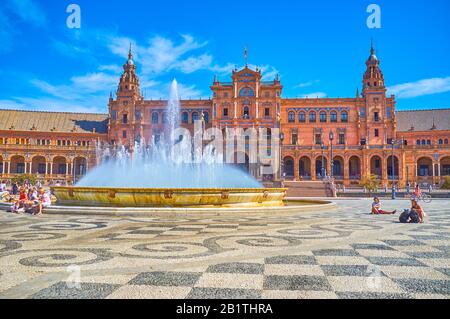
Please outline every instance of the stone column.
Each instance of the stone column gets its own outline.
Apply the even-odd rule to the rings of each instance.
[[[349,158],[345,157],[344,158],[344,185],[349,185],[350,183],[349,179],[350,177],[349,160]]]
[[[311,177],[312,181],[316,181],[317,180],[316,169],[316,159],[313,157],[312,156],[311,163]]]
[[[294,177],[296,181],[300,181],[300,176],[299,163],[299,159],[294,158]]]
[[[11,174],[11,161],[6,162],[8,163],[8,172],[7,170],[8,174],[7,172],[8,175]]]

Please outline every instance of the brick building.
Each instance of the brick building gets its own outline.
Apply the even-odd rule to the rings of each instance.
[[[393,179],[401,185],[418,182],[439,184],[444,176],[450,176],[450,109],[396,112],[395,96],[386,96],[385,80],[380,67],[380,62],[372,47],[362,79],[362,91],[351,98],[313,98],[291,99],[283,98],[283,86],[278,76],[271,81],[263,81],[260,69],[253,70],[246,65],[243,69],[233,69],[231,82],[221,82],[215,77],[211,87],[211,98],[207,100],[182,100],[180,118],[182,126],[192,129],[194,121],[203,117],[208,127],[227,128],[280,128],[283,136],[281,169],[286,180],[319,180],[324,174],[333,175],[337,183],[348,185],[358,184],[363,175],[374,174],[378,176],[382,185],[388,185]],[[136,67],[131,50],[124,66],[115,97],[111,94],[108,105],[108,114],[80,114],[0,110],[0,175],[2,179],[8,179],[18,174],[28,173],[35,174],[48,182],[77,180],[98,163],[96,148],[97,143],[133,145],[136,140],[160,140],[167,120],[166,100],[145,100],[141,94]],[[246,165],[246,169],[257,178],[262,179],[259,168],[252,165]]]

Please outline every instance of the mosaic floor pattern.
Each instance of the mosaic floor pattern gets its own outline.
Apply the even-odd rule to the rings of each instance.
[[[301,213],[288,216],[246,216],[207,218],[197,216],[178,218],[141,218],[44,216],[39,218],[0,212],[0,298],[261,298],[446,298],[450,298],[450,202],[437,200],[424,206],[429,216],[429,222],[420,225],[398,224],[398,216],[372,216],[368,214],[369,200],[338,200],[338,210],[322,213]],[[408,201],[385,201],[385,209],[407,209]]]

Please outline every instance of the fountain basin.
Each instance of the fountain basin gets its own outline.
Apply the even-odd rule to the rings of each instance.
[[[149,188],[114,188],[92,187],[53,187],[52,190],[58,201],[58,205],[79,206],[126,207],[208,207],[269,207],[284,206],[284,199],[286,195],[286,189],[282,188],[217,189],[212,188],[204,189],[173,189],[165,188],[161,189]]]

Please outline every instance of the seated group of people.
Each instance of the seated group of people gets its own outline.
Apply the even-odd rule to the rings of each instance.
[[[401,223],[423,223],[426,215],[422,207],[418,203],[418,201],[414,196],[411,200],[412,205],[410,210],[405,210],[399,217]],[[372,206],[372,214],[377,215],[393,215],[397,213],[397,210],[391,211],[385,211],[381,209],[381,203],[379,198],[375,196]]]
[[[51,205],[51,197],[50,193],[45,191],[41,186],[39,189],[36,187],[32,187],[28,188],[22,185],[19,189],[19,196],[17,200],[15,197],[10,197],[9,199],[13,204],[11,207],[11,212],[16,213],[26,212],[35,215],[42,215],[43,209]]]

